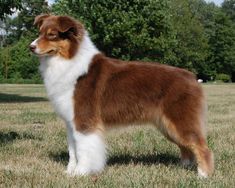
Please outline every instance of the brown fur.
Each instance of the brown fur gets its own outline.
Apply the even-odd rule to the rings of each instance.
[[[206,139],[202,127],[202,116],[205,107],[203,91],[192,73],[185,70],[155,63],[125,62],[114,59],[108,58],[101,54],[94,57],[90,65],[88,74],[78,79],[74,93],[75,109],[75,122],[77,131],[85,133],[120,125],[124,125],[150,123],[156,125],[165,136],[180,147],[182,158],[192,160],[194,154],[200,168],[209,174],[213,173],[213,161],[212,154],[209,150],[206,144]]]

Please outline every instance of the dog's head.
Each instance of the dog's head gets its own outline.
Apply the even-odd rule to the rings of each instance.
[[[42,15],[40,15],[35,18],[34,25],[38,26],[39,30],[39,37],[30,44],[30,50],[34,53],[39,56],[53,56],[58,55],[68,59],[72,58],[76,53],[84,35],[85,31],[83,25],[72,18],[67,16]]]

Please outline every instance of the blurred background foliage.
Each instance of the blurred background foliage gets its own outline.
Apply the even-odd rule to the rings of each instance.
[[[33,25],[34,17],[42,13],[49,13],[59,15],[69,15],[74,17],[81,21],[86,27],[89,32],[92,39],[99,49],[108,56],[118,58],[125,60],[136,60],[158,62],[188,69],[205,81],[212,81],[216,79],[225,82],[235,81],[235,0],[224,0],[221,6],[217,6],[213,3],[208,3],[203,0],[120,0],[113,1],[101,0],[58,0],[49,6],[46,0],[20,0],[18,1],[0,1],[0,82],[5,82],[40,83],[40,77],[38,73],[38,59],[29,53],[28,46],[33,39],[37,37],[38,32]]]

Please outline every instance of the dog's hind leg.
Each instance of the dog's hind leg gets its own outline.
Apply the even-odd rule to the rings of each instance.
[[[191,150],[186,148],[186,147],[178,145],[180,149],[181,155],[181,164],[185,167],[189,167],[193,165],[194,161],[194,155]]]
[[[208,148],[206,141],[205,124],[205,117],[206,109],[205,100],[202,89],[197,83],[193,82],[191,84],[181,85],[177,85],[178,90],[173,87],[171,91],[166,98],[162,106],[162,121],[164,125],[164,130],[170,139],[174,142],[180,147],[181,151],[181,157],[182,161],[191,160],[193,155],[196,160],[198,167],[198,175],[202,177],[207,177],[213,173],[214,167],[213,154]],[[177,93],[180,86],[183,88]]]
[[[194,158],[196,160],[198,167],[198,175],[201,177],[206,177],[210,176],[213,172],[214,168],[213,154],[208,148],[205,137],[201,132],[200,130],[196,129],[190,129],[182,131],[181,129],[177,129],[175,124],[165,120],[165,123],[164,128],[160,129],[163,134],[171,141],[176,144],[180,148],[181,152],[181,161],[183,165],[190,165],[194,162]]]
[[[195,157],[194,156],[193,152],[189,149],[181,144],[180,143],[180,139],[178,138],[178,134],[175,128],[175,125],[169,122],[170,121],[165,118],[162,118],[162,121],[159,121],[158,119],[156,126],[165,137],[171,142],[175,144],[179,147],[181,154],[181,164],[185,167],[192,166],[194,162]]]
[[[195,158],[198,166],[198,175],[201,177],[207,177],[213,174],[214,167],[213,154],[208,148],[206,141],[206,137],[203,128],[203,122],[200,113],[183,113],[179,111],[176,118],[168,116],[164,118],[164,131],[168,138],[172,141],[178,145],[181,151],[181,162],[186,164],[193,161],[193,158]]]
[[[198,175],[201,177],[205,178],[211,175],[212,175],[214,168],[214,163],[213,154],[208,148],[205,139],[201,138],[199,138],[199,141],[195,142],[190,144],[189,147],[194,154],[198,165]]]

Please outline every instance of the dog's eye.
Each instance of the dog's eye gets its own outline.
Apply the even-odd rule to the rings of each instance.
[[[54,33],[48,33],[47,35],[48,39],[52,40],[57,38],[57,35]]]

